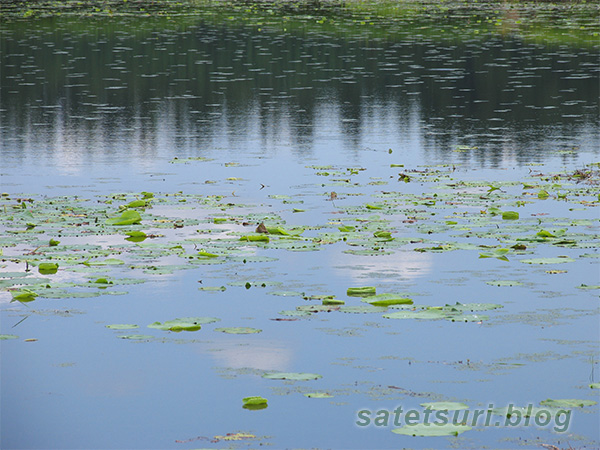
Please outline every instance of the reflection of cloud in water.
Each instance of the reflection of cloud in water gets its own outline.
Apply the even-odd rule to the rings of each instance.
[[[335,271],[340,275],[350,277],[357,280],[362,280],[366,278],[381,278],[384,282],[388,277],[393,277],[393,281],[410,281],[423,276],[431,272],[433,263],[431,254],[409,251],[394,251],[394,253],[389,255],[375,256],[370,257],[366,256],[350,256],[346,254],[338,254],[334,257],[343,257],[344,262],[353,262],[349,265],[338,265],[334,266]],[[339,261],[334,260],[334,264]]]
[[[219,348],[211,348],[209,350],[220,366],[238,369],[243,368],[249,368],[263,370],[288,370],[291,365],[292,351],[281,342],[262,340],[258,341],[254,340],[250,343],[244,341],[221,343]]]

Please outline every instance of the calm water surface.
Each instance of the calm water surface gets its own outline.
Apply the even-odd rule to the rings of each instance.
[[[27,305],[11,303],[8,291],[0,291],[1,333],[18,335],[20,339],[1,341],[2,383],[1,447],[8,449],[158,449],[290,447],[325,448],[516,448],[546,444],[598,447],[598,405],[574,410],[567,434],[534,427],[478,427],[457,437],[406,437],[389,432],[393,427],[355,426],[359,409],[421,408],[421,402],[463,401],[473,408],[535,404],[548,398],[599,399],[588,384],[598,381],[598,292],[575,287],[598,284],[597,249],[539,247],[531,257],[574,256],[574,263],[542,266],[478,258],[478,251],[422,252],[398,246],[382,256],[343,253],[351,247],[340,240],[317,251],[257,250],[252,255],[275,257],[276,261],[206,265],[162,275],[135,274],[148,282],[116,287],[127,294],[89,298],[39,299]],[[404,195],[447,194],[433,179],[407,183],[397,181],[400,171],[440,170],[444,183],[478,181],[473,190],[485,194],[488,184],[504,183],[503,192],[517,196],[534,173],[573,172],[599,160],[599,47],[534,42],[497,34],[457,40],[413,32],[391,39],[265,30],[188,18],[177,23],[117,17],[110,20],[45,19],[7,24],[0,32],[0,187],[11,197],[80,197],[96,203],[107,195],[146,191],[204,198],[215,194],[236,205],[231,214],[273,214],[315,237],[353,219],[351,208],[378,201],[390,191]],[[378,292],[404,292],[422,305],[486,302],[502,304],[484,323],[383,319],[381,314],[319,313],[301,320],[281,321],[280,311],[308,303],[299,295],[270,295],[279,291],[336,296],[350,305],[363,304],[345,293],[350,286],[377,286]],[[239,223],[220,228],[212,224],[213,210],[168,204],[151,209],[150,213],[199,222],[162,233],[192,254],[198,227],[236,232],[253,231]],[[522,206],[521,217],[550,216],[560,223],[581,218],[583,233],[598,237],[598,207],[549,200]],[[466,230],[414,228],[405,215],[387,214],[396,238],[456,241]],[[222,320],[194,333],[173,333],[145,328],[152,322],[192,316],[215,316]],[[266,371],[321,373],[323,378],[303,383],[262,379]],[[120,236],[70,237],[63,243],[122,246]],[[135,333],[155,336],[141,341],[123,339],[105,324],[140,324]],[[269,399],[269,408],[252,412],[241,408],[242,397],[259,394]],[[263,329],[256,335],[228,335],[212,331],[219,326],[245,326]],[[214,437],[239,432],[255,434],[255,439],[231,443]],[[3,262],[0,275],[24,270],[23,263]],[[485,283],[495,279],[520,281],[521,286],[497,287]],[[117,268],[91,275],[132,276],[129,269]],[[60,281],[80,281],[82,274],[59,271]],[[330,392],[333,399],[309,399],[302,393]],[[243,288],[246,281],[282,283],[274,286]],[[203,286],[226,286],[225,292],[198,291]],[[444,217],[455,212],[451,205],[433,211]],[[486,236],[475,243],[498,246],[498,240]],[[568,272],[549,276],[546,270],[566,267]],[[583,197],[598,189],[582,185]],[[16,251],[3,245],[5,256]],[[584,251],[597,257],[578,258]]]

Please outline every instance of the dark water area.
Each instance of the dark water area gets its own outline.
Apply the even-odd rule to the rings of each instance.
[[[599,271],[600,46],[585,29],[598,12],[569,17],[569,9],[551,12],[555,24],[572,24],[572,35],[550,25],[537,34],[519,34],[520,21],[536,24],[534,12],[500,16],[495,6],[464,12],[464,6],[431,19],[376,20],[366,12],[320,11],[296,21],[265,8],[155,17],[85,15],[6,20],[0,28],[0,237],[1,449],[74,449],[321,448],[350,449],[437,448],[598,448]],[[392,422],[360,424],[359,411],[423,410],[428,402],[460,402],[472,412],[495,410],[491,422],[438,437],[395,434]],[[568,423],[526,424],[496,408],[534,406],[556,414],[566,399],[577,399]],[[369,287],[413,301],[380,307],[347,292],[348,287]],[[156,328],[156,321],[208,318],[199,329]],[[243,397],[265,396],[267,409],[242,409]],[[316,374],[307,380],[269,379],[274,372]],[[58,269],[43,273],[40,262],[58,262]],[[138,219],[116,225],[125,210]],[[255,232],[261,222],[269,232]]]
[[[573,150],[578,155],[598,152],[599,94],[598,48],[551,47],[498,36],[452,43],[417,35],[401,41],[339,39],[328,36],[285,34],[196,23],[180,27],[155,29],[149,23],[127,20],[90,23],[79,29],[72,23],[49,19],[28,27],[7,27],[2,34],[1,152],[7,163],[38,159],[41,151],[51,160],[55,141],[68,138],[86,157],[119,153],[124,142],[142,157],[160,157],[164,138],[183,155],[206,154],[224,135],[237,146],[260,148],[267,154],[284,143],[303,156],[320,153],[323,129],[336,148],[358,152],[371,143],[376,132],[376,144],[393,147],[397,142],[384,137],[418,135],[422,148],[418,160],[441,161],[458,145],[482,147],[477,164],[499,168],[508,156],[516,164],[546,160],[551,152]]]

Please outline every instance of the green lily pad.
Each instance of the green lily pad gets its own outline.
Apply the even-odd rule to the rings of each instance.
[[[540,402],[540,404],[551,407],[562,408],[568,408],[592,406],[598,403],[592,400],[570,399],[548,399]]]
[[[479,254],[479,258],[495,258],[504,261],[509,261],[507,257],[505,255],[511,250],[507,248],[499,248],[497,249],[496,249],[492,252],[483,252]]]
[[[55,274],[57,271],[59,266],[57,263],[49,262],[43,262],[38,265],[38,270],[40,274]]]
[[[513,415],[517,414],[523,417],[533,417],[539,413],[543,413],[552,412],[547,408],[532,407],[530,404],[528,407],[518,407],[510,406],[490,409],[489,411],[494,414],[506,417],[510,417]]]
[[[107,258],[107,259],[99,261],[87,261],[82,264],[84,264],[88,266],[104,266],[123,265],[125,261],[115,258]]]
[[[576,286],[577,289],[586,290],[593,290],[600,289],[600,285],[592,285],[580,284],[582,285]]]
[[[144,340],[153,339],[154,337],[149,335],[135,334],[133,335],[122,335],[116,336],[121,339],[136,340]]]
[[[409,298],[403,297],[398,294],[388,293],[381,294],[365,297],[361,300],[374,306],[386,307],[392,305],[409,305],[413,304],[413,300]]]
[[[122,330],[135,329],[139,328],[139,325],[131,324],[112,324],[110,325],[106,325],[105,327],[109,329]]]
[[[600,383],[592,383],[588,386],[592,389],[600,389]]]
[[[361,297],[365,297],[372,296],[376,295],[376,288],[374,287],[369,286],[365,287],[352,287],[347,289],[347,296]]]
[[[384,318],[391,319],[410,319],[433,320],[438,320],[446,318],[446,312],[439,310],[424,310],[420,311],[405,311],[395,312],[383,315]]]
[[[322,375],[311,373],[303,373],[281,372],[275,372],[273,373],[266,373],[261,376],[264,378],[278,380],[285,380],[302,381],[315,380],[323,377]]]
[[[126,210],[118,217],[110,218],[106,220],[106,224],[111,225],[120,226],[138,224],[140,223],[142,219],[140,215],[137,211],[133,210]]]
[[[419,404],[424,408],[428,408],[434,410],[442,411],[446,411],[465,410],[469,408],[469,406],[463,403],[459,402],[430,402],[426,403]]]
[[[0,340],[4,340],[17,339],[18,337],[17,335],[5,334],[0,334]]]
[[[272,295],[286,297],[303,297],[304,293],[296,291],[272,291],[267,294]]]
[[[253,408],[255,407],[259,407],[261,406],[266,407],[267,405],[267,399],[264,398],[259,396],[250,396],[252,397],[247,397],[243,398],[243,407],[249,409],[260,409],[258,408]],[[259,408],[262,409],[264,408]]]
[[[160,330],[177,332],[186,331],[197,331],[201,329],[201,325],[219,321],[220,319],[209,317],[188,317],[186,318],[180,318],[169,321],[163,323],[157,322],[148,325],[148,328],[160,329]]]
[[[222,292],[226,290],[226,287],[224,286],[201,286],[203,287],[199,287],[198,289],[203,291],[218,292]]]
[[[322,392],[314,392],[312,393],[308,393],[302,394],[305,396],[309,398],[333,398],[334,396],[328,393]]]
[[[391,431],[397,434],[411,436],[457,436],[462,433],[470,430],[473,428],[467,425],[447,423],[449,424],[440,424],[433,423],[429,424],[424,424],[406,425],[402,427],[392,429]]]
[[[220,328],[215,328],[214,331],[226,333],[231,334],[254,334],[262,332],[262,331],[263,330],[249,327],[222,327]]]
[[[447,317],[445,318],[448,320],[454,322],[479,322],[487,320],[489,320],[489,316],[485,315],[473,314],[458,314],[460,315],[455,315]]]
[[[128,208],[144,208],[148,206],[150,202],[146,200],[135,200],[125,205]]]
[[[503,308],[503,305],[490,303],[471,303],[463,304],[458,302],[454,305],[446,305],[443,309],[450,309],[453,311],[486,311]]]
[[[146,233],[142,231],[130,231],[125,233],[128,237],[124,239],[131,242],[143,242],[147,237]]]
[[[242,236],[238,239],[241,241],[254,242],[269,242],[270,240],[269,235],[260,234],[258,235],[252,235]]]
[[[345,301],[340,299],[338,299],[331,297],[327,297],[322,299],[322,305],[344,305],[345,303]]]
[[[502,219],[505,220],[515,220],[519,219],[519,213],[514,211],[506,211],[502,212]]]
[[[313,314],[309,311],[297,310],[283,310],[285,311],[280,311],[278,314],[286,316],[295,317],[301,317],[310,316]]]
[[[492,280],[490,281],[486,281],[486,284],[494,286],[522,286],[525,284],[523,283],[518,281],[510,280]]]
[[[11,302],[17,301],[23,303],[25,303],[33,301],[40,295],[35,292],[31,291],[27,289],[22,289],[18,291],[11,291],[12,298]]]
[[[339,311],[346,313],[354,313],[358,314],[371,313],[379,313],[387,311],[387,307],[378,307],[370,305],[359,305],[357,306],[344,306],[340,307]]]
[[[571,258],[565,257],[548,257],[546,258],[538,258],[524,259],[520,260],[521,263],[532,264],[557,264],[574,262],[575,260]]]

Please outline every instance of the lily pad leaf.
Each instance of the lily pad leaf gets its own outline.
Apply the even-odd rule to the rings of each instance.
[[[400,428],[392,429],[392,432],[397,434],[411,436],[456,436],[464,432],[472,429],[472,427],[466,425],[449,423],[445,424],[428,423],[424,424],[406,425]]]
[[[84,265],[89,266],[97,266],[118,265],[123,265],[125,261],[115,258],[107,258],[107,259],[100,261],[87,261],[83,263]]]
[[[269,242],[270,240],[269,235],[260,234],[258,235],[250,235],[242,236],[240,237],[240,241],[254,242]]]
[[[220,320],[220,319],[209,317],[188,317],[186,318],[180,318],[169,321],[163,323],[157,322],[148,325],[149,328],[160,329],[166,331],[172,331],[176,332],[187,331],[196,331],[201,329],[201,325],[216,322]]]
[[[134,200],[126,205],[127,208],[144,208],[148,206],[149,206],[149,201],[145,200]]]
[[[522,286],[525,284],[523,283],[518,281],[510,280],[490,280],[492,281],[487,281],[486,284],[494,286]]]
[[[542,190],[538,191],[537,197],[540,199],[547,199],[549,197],[549,193],[545,190],[541,189]]]
[[[504,261],[509,261],[507,257],[505,255],[511,250],[507,248],[499,248],[497,249],[496,249],[492,252],[486,252],[480,253],[479,258],[495,258]]]
[[[485,315],[473,314],[461,314],[457,315],[452,315],[446,318],[449,320],[453,322],[480,322],[485,320],[489,320],[489,316]]]
[[[385,312],[388,309],[385,307],[378,307],[370,305],[360,305],[358,306],[342,306],[339,310],[346,313],[356,313],[356,314]]]
[[[139,325],[131,324],[112,324],[110,325],[106,325],[105,327],[109,329],[122,330],[135,329],[139,328]]]
[[[412,299],[403,297],[397,294],[386,293],[382,294],[365,297],[361,300],[374,306],[384,307],[392,305],[399,305],[403,304],[408,305],[414,304]]]
[[[347,296],[361,297],[365,297],[372,296],[376,295],[376,288],[374,287],[369,286],[365,287],[352,287],[347,289]]]
[[[600,383],[592,383],[588,386],[592,389],[600,389]]]
[[[267,294],[272,295],[286,297],[303,297],[304,293],[296,291],[272,291]]]
[[[420,406],[434,410],[441,411],[446,411],[465,410],[469,408],[469,406],[463,403],[459,402],[428,402],[426,403],[422,403]]]
[[[485,311],[503,308],[504,306],[500,304],[486,303],[471,303],[463,304],[458,302],[454,305],[447,305],[443,308],[447,310],[449,309],[453,311]]]
[[[231,334],[254,334],[262,332],[262,330],[260,329],[248,327],[223,327],[219,328],[215,328],[214,331],[226,333]]]
[[[514,211],[504,211],[502,214],[502,219],[505,220],[515,220],[519,219],[519,213]]]
[[[303,395],[309,398],[333,398],[334,396],[328,393],[322,392],[316,392],[312,393],[306,393]]]
[[[153,339],[154,337],[150,335],[135,334],[133,335],[120,335],[117,337],[121,339],[138,340],[144,340]]]
[[[38,265],[38,270],[40,274],[45,274],[43,275],[51,274],[55,274],[58,270],[59,265],[57,263],[51,262],[43,262]]]
[[[139,224],[142,220],[140,215],[137,211],[133,210],[126,210],[118,217],[110,218],[106,220],[106,224],[111,225],[119,226],[128,225]]]
[[[523,259],[519,261],[526,264],[557,264],[573,262],[576,260],[566,257],[548,257],[546,258],[539,258]]]
[[[259,396],[250,396],[252,397],[247,397],[243,398],[243,408],[252,410],[263,409],[267,407],[267,399],[264,398]]]
[[[34,301],[38,296],[38,294],[34,292],[27,289],[22,289],[18,291],[11,291],[12,298],[11,302],[17,301],[23,303]]]
[[[322,305],[344,305],[345,303],[345,301],[340,299],[338,299],[331,297],[327,297],[322,299]]]
[[[384,318],[391,319],[411,319],[434,320],[438,320],[446,318],[447,314],[441,310],[425,310],[421,311],[405,311],[395,312],[383,315]]]
[[[272,373],[266,373],[261,376],[264,378],[268,379],[281,380],[285,380],[302,381],[315,380],[323,377],[322,375],[311,373],[304,373],[282,372],[276,372]]]
[[[520,407],[510,406],[498,408],[494,408],[489,410],[492,414],[508,417],[517,414],[523,417],[534,417],[539,413],[543,413],[552,412],[547,408],[532,407],[532,404],[527,407]]]
[[[124,239],[133,242],[140,242],[144,241],[147,237],[146,233],[142,231],[137,231],[133,230],[135,231],[129,231],[125,233],[128,237]]]
[[[17,339],[18,337],[17,335],[5,334],[0,334],[0,340],[6,340],[13,339]]]
[[[570,399],[548,399],[540,402],[540,404],[551,407],[562,408],[568,408],[592,406],[598,403],[592,400]]]

